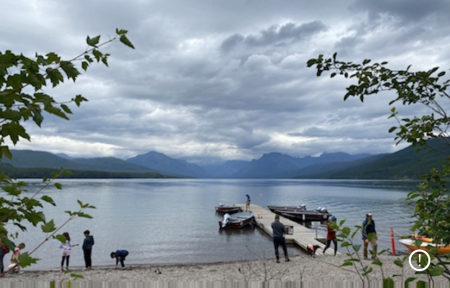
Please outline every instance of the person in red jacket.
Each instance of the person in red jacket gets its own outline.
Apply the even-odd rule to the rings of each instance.
[[[334,247],[334,256],[336,256],[337,251],[337,247],[336,230],[331,228],[330,225],[332,223],[336,223],[336,219],[337,220],[335,216],[332,216],[331,221],[328,222],[327,227],[326,246],[323,251],[323,254],[325,254],[325,251],[330,247],[331,241],[333,241]]]

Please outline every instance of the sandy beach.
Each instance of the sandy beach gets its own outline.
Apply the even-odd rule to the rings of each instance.
[[[361,284],[362,280],[351,266],[339,267],[348,257],[344,255],[334,256],[319,256],[315,258],[307,256],[299,256],[292,258],[290,262],[282,260],[277,264],[274,259],[262,259],[254,261],[244,261],[221,263],[210,263],[182,265],[166,265],[162,266],[148,265],[127,265],[126,269],[113,269],[113,267],[95,267],[91,270],[75,269],[71,272],[80,275],[84,278],[75,279],[68,273],[57,271],[39,271],[25,270],[20,273],[7,273],[0,281],[1,287],[22,287],[17,285],[35,283],[33,287],[41,287],[36,285],[40,283],[46,288],[51,281],[58,283],[72,282],[70,287],[97,287],[94,284],[102,285],[98,287],[115,287],[121,284],[133,285],[153,284],[184,283],[196,283],[202,287],[201,283],[254,283],[291,283],[316,284],[323,287],[348,284]],[[383,262],[382,269],[368,260],[363,261],[364,265],[373,266],[373,271],[368,277],[371,283],[381,283],[382,278],[398,274],[404,276],[394,277],[395,281],[402,282],[411,276],[428,282],[426,275],[415,275],[407,260],[403,269],[394,264],[394,260],[402,257],[392,256],[383,256],[379,258]],[[447,288],[450,282],[443,277],[434,278],[435,284],[446,285]]]

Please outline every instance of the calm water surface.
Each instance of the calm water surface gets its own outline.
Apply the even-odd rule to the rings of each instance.
[[[242,260],[274,257],[271,239],[257,228],[234,231],[220,230],[218,224],[221,216],[216,214],[214,208],[219,203],[232,204],[245,202],[245,194],[250,194],[253,203],[264,207],[268,205],[293,205],[306,204],[308,208],[325,207],[340,220],[347,219],[346,225],[361,225],[367,212],[372,212],[376,222],[380,248],[390,248],[390,227],[402,234],[410,233],[408,229],[412,222],[412,207],[408,206],[403,200],[417,183],[389,181],[314,180],[224,180],[146,179],[118,180],[112,179],[90,180],[60,180],[64,190],[46,189],[44,193],[52,196],[58,207],[46,206],[46,214],[49,220],[53,218],[58,226],[64,223],[69,216],[63,211],[76,211],[79,207],[77,200],[94,205],[97,209],[87,211],[94,219],[78,218],[68,223],[60,232],[69,231],[73,243],[80,243],[80,247],[74,247],[70,261],[71,268],[76,268],[84,266],[82,249],[83,231],[89,229],[95,240],[93,251],[93,266],[105,266],[115,264],[109,256],[110,252],[119,249],[127,249],[130,253],[126,261],[128,265],[139,264],[200,263]],[[60,266],[61,254],[57,240],[51,239],[32,255],[41,259],[39,263],[27,269],[56,269]],[[30,227],[28,232],[22,233],[16,243],[25,242],[29,252],[47,237],[38,228]],[[318,227],[318,236],[325,236],[324,225],[314,221],[311,226]],[[31,181],[28,191],[32,192],[40,187],[40,180]],[[301,250],[291,245],[288,252],[292,255],[302,254]],[[397,241],[396,246],[397,250],[404,250]]]

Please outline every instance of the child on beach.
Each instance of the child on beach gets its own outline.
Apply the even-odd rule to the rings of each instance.
[[[9,262],[8,270],[12,272],[16,272],[19,273],[20,271],[20,267],[18,259],[21,250],[25,248],[25,244],[24,243],[20,243],[14,250],[14,252],[11,256],[11,258]]]
[[[66,242],[64,243],[60,243],[60,248],[64,250],[62,252],[61,271],[63,271],[64,262],[66,262],[66,270],[69,270],[69,260],[71,252],[71,248],[75,246],[77,246],[80,244],[71,244],[71,240],[68,232],[64,232],[63,235],[66,239]]]
[[[83,242],[82,249],[83,249],[85,264],[85,268],[86,270],[90,270],[92,265],[91,254],[92,256],[92,247],[94,244],[94,239],[92,235],[90,235],[90,231],[89,230],[85,230],[87,231],[84,231],[85,238]]]
[[[116,252],[111,252],[110,256],[112,257],[110,258],[116,258],[116,264],[114,269],[117,269],[118,264],[120,260],[120,262],[122,269],[126,269],[125,268],[124,262],[126,257],[129,253],[127,250],[116,250]]]

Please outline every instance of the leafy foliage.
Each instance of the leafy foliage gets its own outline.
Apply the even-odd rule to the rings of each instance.
[[[390,128],[389,133],[395,132],[397,144],[401,142],[407,142],[416,147],[416,151],[423,149],[433,149],[441,152],[443,162],[442,169],[435,166],[428,174],[422,176],[424,182],[416,188],[418,189],[408,194],[407,201],[415,207],[413,216],[417,219],[411,229],[414,231],[418,230],[432,238],[435,243],[450,245],[450,197],[447,188],[447,183],[450,173],[450,159],[446,149],[437,149],[426,144],[429,139],[435,139],[449,145],[448,129],[450,124],[450,119],[444,107],[448,107],[450,79],[445,79],[446,73],[437,67],[424,71],[410,72],[411,65],[404,70],[392,70],[388,68],[388,62],[374,63],[369,59],[364,60],[361,64],[339,61],[336,53],[330,58],[325,58],[321,55],[308,61],[307,66],[316,68],[318,77],[325,72],[331,72],[330,77],[340,76],[350,79],[354,79],[356,83],[347,87],[344,101],[351,97],[357,97],[363,102],[365,97],[387,91],[395,91],[396,98],[390,101],[389,105],[399,104],[404,105],[422,104],[431,110],[430,114],[421,115],[410,118],[399,118],[398,112],[395,107],[391,108],[390,118],[396,118],[398,125]],[[450,278],[450,271],[447,267],[449,255],[438,255],[436,249],[431,249],[432,254],[436,257],[438,264],[431,265],[424,273],[432,277],[442,275]]]
[[[42,55],[38,54],[32,59],[21,54],[16,54],[9,50],[0,53],[0,160],[12,157],[11,151],[6,143],[9,139],[14,145],[23,140],[32,140],[23,124],[28,121],[33,121],[39,128],[44,120],[44,112],[67,120],[72,112],[67,103],[73,103],[77,106],[88,100],[81,95],[76,95],[69,101],[61,103],[57,102],[55,98],[43,91],[48,84],[53,88],[63,83],[65,79],[75,81],[80,74],[79,69],[74,65],[77,61],[81,62],[81,67],[85,72],[94,61],[101,62],[107,66],[109,54],[101,52],[99,48],[107,44],[118,40],[129,47],[134,48],[126,35],[128,31],[116,29],[117,36],[100,44],[100,36],[88,37],[86,41],[89,48],[79,55],[69,60],[63,60],[56,53],[52,52]],[[48,235],[45,240],[31,251],[23,253],[18,257],[18,263],[23,268],[39,261],[30,255],[39,248],[44,242],[54,238],[63,241],[63,235],[56,234],[61,228],[75,217],[92,218],[89,214],[84,213],[85,209],[95,209],[95,207],[78,201],[81,208],[77,211],[66,211],[68,218],[65,223],[57,228],[53,220],[47,220],[42,210],[44,202],[56,205],[52,198],[46,195],[38,198],[39,194],[47,187],[54,185],[58,190],[63,187],[56,180],[59,176],[69,174],[67,170],[62,169],[59,173],[51,173],[50,179],[44,178],[41,188],[30,194],[26,192],[27,183],[8,177],[5,173],[0,173],[1,188],[6,196],[0,197],[0,235],[1,245],[7,245],[12,251],[15,246],[12,240],[19,234],[10,235],[5,225],[10,224],[16,226],[24,233],[27,229],[25,223],[29,223],[36,227],[40,225],[42,231]]]

